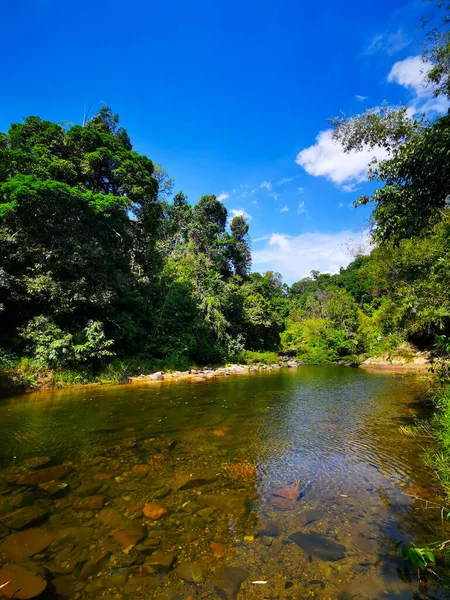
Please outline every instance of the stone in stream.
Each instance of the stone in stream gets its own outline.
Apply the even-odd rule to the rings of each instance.
[[[11,565],[3,567],[0,571],[0,588],[2,596],[19,600],[27,600],[40,595],[47,588],[47,582],[45,576],[45,571],[38,565],[33,566],[27,563],[26,567],[18,565]]]
[[[202,474],[197,474],[181,473],[181,472],[176,475],[174,484],[174,488],[177,490],[191,489],[192,488],[201,486],[216,481],[217,477],[213,474],[204,473]]]
[[[123,521],[123,519],[120,513],[117,509],[108,507],[103,509],[102,509],[98,515],[98,519],[105,525],[114,528],[118,527]]]
[[[74,510],[81,511],[96,511],[102,509],[106,500],[105,496],[88,496],[81,499],[74,500],[72,507]]]
[[[18,530],[27,528],[34,524],[44,521],[50,515],[49,511],[41,506],[38,505],[34,506],[27,506],[19,509],[1,518],[1,522],[11,529]]]
[[[306,526],[323,518],[325,514],[325,511],[320,510],[308,510],[301,512],[297,518],[297,522],[298,526],[302,527],[306,527]]]
[[[175,556],[172,552],[156,551],[151,556],[146,559],[146,564],[150,566],[157,572],[165,572],[169,571],[173,564],[175,560]]]
[[[153,520],[158,520],[167,513],[167,508],[161,504],[155,503],[147,503],[142,510],[144,516]]]
[[[196,562],[187,562],[187,561],[179,564],[176,569],[175,572],[179,578],[188,583],[200,583],[204,581],[205,577],[204,571],[200,564]]]
[[[81,485],[75,489],[74,493],[78,496],[91,496],[95,495],[98,490],[102,487],[102,483],[97,481],[95,482],[87,482]]]
[[[19,532],[14,533],[5,539],[0,546],[0,555],[4,555],[7,560],[19,562],[37,554],[46,549],[53,541],[53,536],[48,532],[40,528],[34,528]]]
[[[33,471],[16,478],[10,481],[16,485],[33,486],[38,486],[39,484],[54,480],[58,480],[64,477],[73,471],[73,467],[68,465],[58,465]]]
[[[289,539],[293,540],[303,551],[324,561],[329,561],[333,562],[345,558],[346,547],[332,540],[321,534],[314,532],[307,533],[295,532],[289,536]]]
[[[123,589],[125,594],[132,594],[144,588],[153,590],[158,588],[158,580],[156,576],[131,575],[125,585]]]
[[[53,463],[56,462],[54,458],[47,456],[41,457],[34,457],[28,460],[24,463],[24,467],[28,469],[35,470],[41,469],[49,466]]]
[[[227,546],[223,544],[215,542],[211,542],[210,546],[212,550],[214,557],[218,558],[222,558],[226,555],[227,551]]]
[[[49,496],[54,497],[59,497],[63,496],[70,490],[70,486],[67,483],[55,481],[48,481],[50,482],[45,482],[38,485],[39,490],[40,490]]]
[[[111,549],[105,546],[102,546],[96,550],[91,556],[89,560],[84,564],[81,570],[79,578],[82,580],[88,579],[90,577],[101,571],[107,560],[111,554]]]
[[[146,535],[146,531],[144,527],[139,524],[135,523],[131,523],[127,524],[121,525],[115,529],[112,533],[114,540],[124,548],[126,549],[134,546],[140,542]]]
[[[250,573],[244,568],[228,566],[224,566],[218,571],[214,580],[215,589],[219,597],[223,600],[230,600],[236,598],[242,584],[246,580]]]
[[[197,500],[201,503],[218,510],[239,517],[243,517],[249,514],[250,510],[250,500],[245,496],[237,494],[228,493],[226,494],[212,494],[199,496]]]
[[[273,519],[268,519],[263,521],[259,530],[258,533],[259,536],[279,537],[282,533],[283,529],[281,524],[277,521]]]
[[[296,500],[300,497],[299,486],[293,487],[286,487],[272,490],[271,493],[274,496],[283,498],[287,500]]]

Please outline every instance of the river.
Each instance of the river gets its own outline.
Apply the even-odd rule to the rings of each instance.
[[[446,598],[448,593],[433,579],[419,581],[413,568],[405,564],[397,544],[411,541],[421,546],[442,537],[439,508],[411,496],[433,499],[438,486],[420,459],[430,440],[405,434],[401,429],[423,414],[424,407],[420,400],[426,385],[418,379],[337,367],[304,367],[243,376],[233,376],[202,382],[170,382],[77,388],[16,397],[0,402],[0,555],[4,578],[16,578],[0,590],[12,596],[11,585],[35,570],[28,597],[45,588],[44,598],[158,598],[165,600],[192,598],[375,599]]]

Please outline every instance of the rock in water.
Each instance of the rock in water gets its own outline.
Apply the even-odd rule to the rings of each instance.
[[[39,528],[32,528],[24,531],[15,533],[6,538],[0,546],[0,556],[4,555],[7,560],[16,561],[20,561],[39,553],[49,546],[53,542],[53,537],[50,533]]]
[[[304,552],[325,561],[337,561],[345,558],[346,548],[330,539],[318,533],[314,532],[306,533],[296,532],[289,536],[289,539],[293,540]]]
[[[297,520],[297,524],[302,527],[305,527],[310,524],[323,518],[326,512],[316,509],[312,510],[307,510],[301,513],[300,514]]]
[[[42,593],[47,588],[47,582],[44,575],[40,572],[38,564],[35,569],[26,569],[18,565],[10,565],[3,567],[0,571],[0,585],[2,597],[13,598],[20,600],[26,600],[34,598]]]
[[[183,562],[178,565],[175,571],[179,578],[183,580],[188,583],[201,583],[204,579],[204,572],[200,564],[196,562]]]
[[[214,581],[215,589],[219,597],[223,600],[230,600],[236,598],[243,582],[247,579],[249,572],[244,568],[228,566],[223,566],[217,573]]]
[[[287,487],[279,489],[271,490],[271,494],[276,497],[280,497],[289,500],[296,500],[300,497],[299,486],[293,487]]]

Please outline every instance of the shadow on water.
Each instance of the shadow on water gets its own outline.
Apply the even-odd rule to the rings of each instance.
[[[424,440],[400,434],[399,426],[411,423],[426,410],[419,400],[425,386],[420,381],[336,367],[306,367],[205,382],[73,389],[13,398],[0,405],[0,554],[3,573],[14,564],[9,585],[0,591],[12,595],[11,586],[34,570],[34,585],[45,586],[48,598],[180,598],[209,597],[357,599],[445,598],[447,593],[434,581],[420,582],[399,557],[396,543],[403,541],[428,542],[441,525],[439,511],[411,498],[410,490],[421,490],[431,498],[439,491],[419,459],[424,450]]]

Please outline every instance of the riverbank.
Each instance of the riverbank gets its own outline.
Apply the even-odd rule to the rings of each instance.
[[[23,359],[3,366],[0,370],[0,397],[42,390],[91,385],[103,385],[136,382],[154,382],[166,380],[178,380],[191,379],[198,382],[216,377],[221,377],[287,368],[296,368],[303,364],[295,358],[295,353],[254,352],[246,351],[239,356],[240,362],[225,365],[203,366],[194,365],[184,369],[177,369],[175,364],[165,361],[151,361],[143,359],[115,360],[97,371],[87,368],[57,370],[44,367],[29,359]],[[430,367],[429,354],[409,348],[396,354],[365,358],[357,357],[350,360],[341,360],[336,363],[348,367],[358,367],[367,370],[397,374],[407,374],[428,375]]]

